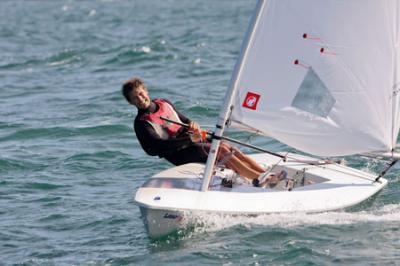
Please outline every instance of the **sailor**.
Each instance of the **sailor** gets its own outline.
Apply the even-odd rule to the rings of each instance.
[[[137,108],[138,112],[134,122],[134,129],[137,137],[144,151],[149,155],[164,158],[175,165],[180,165],[193,162],[202,163],[206,162],[210,146],[210,139],[206,139],[198,123],[191,120],[178,111],[172,103],[165,99],[155,99],[151,100],[149,93],[144,83],[140,78],[135,77],[126,81],[122,87],[122,94],[129,103]],[[249,157],[245,155],[236,148],[222,141],[219,149],[217,159],[227,167],[233,170],[241,176],[251,179],[255,179],[265,172],[265,169]],[[159,117],[161,116],[190,125],[188,128],[173,123],[169,123]]]

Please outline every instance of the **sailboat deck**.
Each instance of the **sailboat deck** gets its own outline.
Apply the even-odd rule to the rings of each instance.
[[[349,186],[349,184],[366,185],[371,185],[374,179],[373,175],[340,165],[336,164],[318,165],[311,165],[300,161],[308,161],[313,158],[297,155],[293,156],[286,162],[282,162],[275,157],[265,154],[249,155],[261,164],[273,166],[270,172],[278,173],[284,169],[288,174],[286,179],[282,180],[275,186],[255,187],[246,178],[238,177],[231,188],[221,185],[221,179],[228,176],[233,172],[228,169],[217,170],[210,183],[209,191],[219,191],[245,193],[291,191],[337,188],[341,186]],[[204,165],[192,163],[168,169],[154,176],[144,183],[142,187],[155,188],[179,189],[200,191],[202,184],[202,176],[204,169]],[[287,185],[290,179],[292,186]]]

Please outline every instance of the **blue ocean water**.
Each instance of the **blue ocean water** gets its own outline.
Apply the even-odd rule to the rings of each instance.
[[[0,6],[0,265],[196,265],[205,264],[228,265],[400,265],[400,169],[397,165],[387,176],[390,184],[377,196],[349,210],[316,214],[270,215],[255,217],[225,217],[209,215],[193,230],[155,241],[148,239],[139,211],[133,200],[134,191],[150,176],[171,166],[167,162],[145,155],[133,134],[132,123],[136,111],[125,102],[120,92],[122,82],[132,76],[141,76],[147,83],[152,96],[168,98],[189,117],[206,125],[215,123],[245,31],[256,0],[217,1],[179,0],[14,1],[3,0]],[[381,162],[370,159],[351,157],[346,158],[348,165],[367,171],[377,172],[384,166]],[[251,137],[251,143],[273,150],[289,149],[285,146],[271,139]],[[247,134],[233,133],[234,137],[248,141]]]

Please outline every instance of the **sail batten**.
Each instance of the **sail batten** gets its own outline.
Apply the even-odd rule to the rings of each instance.
[[[237,76],[237,90],[234,97],[231,118],[234,125],[249,131],[257,131],[305,152],[322,156],[340,156],[379,150],[390,150],[396,142],[400,120],[398,113],[399,105],[399,98],[393,90],[393,82],[397,83],[399,54],[398,49],[398,40],[399,0],[378,1],[374,0],[349,0],[345,1],[329,0],[270,0],[267,7],[261,11],[260,20],[253,30],[255,36],[252,40],[241,66],[242,70]]]

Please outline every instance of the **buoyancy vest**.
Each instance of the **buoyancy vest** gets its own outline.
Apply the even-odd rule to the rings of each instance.
[[[157,111],[153,113],[147,114],[142,115],[140,119],[149,123],[154,129],[159,136],[163,139],[167,139],[171,137],[176,136],[178,132],[183,126],[163,120],[159,117],[161,116],[178,122],[182,122],[174,109],[169,103],[164,100],[160,99],[155,99],[154,101],[159,107]]]

